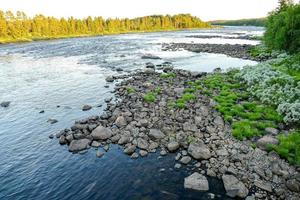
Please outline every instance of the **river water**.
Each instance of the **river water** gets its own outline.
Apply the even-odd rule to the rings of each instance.
[[[194,35],[234,36],[242,35],[260,35],[264,32],[262,28],[248,27],[226,27],[221,29],[132,34],[96,37],[67,39],[19,44],[4,45],[0,46],[0,101],[11,101],[10,107],[6,108],[0,107],[0,199],[10,200],[29,199],[37,200],[44,199],[74,199],[210,199],[213,193],[216,199],[226,199],[225,192],[221,181],[209,177],[210,191],[205,193],[184,189],[183,185],[184,177],[188,176],[193,168],[193,163],[179,170],[174,169],[174,154],[170,154],[161,160],[158,154],[151,154],[142,159],[134,160],[123,154],[121,149],[117,146],[111,146],[111,150],[101,158],[97,158],[93,149],[82,155],[69,153],[66,146],[60,146],[56,139],[49,140],[48,136],[72,125],[74,121],[93,115],[99,115],[105,106],[104,99],[112,95],[113,84],[108,88],[104,88],[106,76],[118,74],[114,68],[122,68],[124,73],[144,68],[146,62],[150,61],[157,64],[167,61],[172,63],[177,68],[209,72],[218,67],[225,68],[256,64],[252,61],[239,59],[219,54],[195,53],[185,51],[171,52],[165,52],[161,50],[161,43],[182,42],[229,44],[258,44],[258,41],[237,39],[209,38],[191,38],[185,36]],[[140,57],[148,53],[158,56],[163,60],[145,60]],[[80,109],[85,104],[93,105],[93,109],[84,112]],[[50,118],[58,119],[57,123],[51,124],[46,121]],[[40,114],[41,109],[46,112]],[[104,104],[101,108],[96,106]]]

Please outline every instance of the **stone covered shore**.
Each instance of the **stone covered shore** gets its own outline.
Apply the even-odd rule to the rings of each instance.
[[[106,99],[107,105],[105,112],[98,116],[93,116],[87,119],[76,121],[71,128],[62,131],[56,135],[61,145],[68,145],[69,152],[80,152],[91,147],[102,148],[109,151],[109,144],[114,143],[123,147],[123,151],[133,159],[141,159],[151,153],[158,152],[162,157],[170,152],[178,162],[174,167],[180,170],[182,166],[196,161],[194,173],[184,180],[184,187],[197,190],[206,191],[214,185],[209,185],[206,176],[216,177],[222,180],[228,196],[233,197],[250,199],[286,199],[293,200],[300,199],[300,175],[299,170],[289,164],[274,152],[267,152],[259,148],[253,148],[250,141],[240,141],[232,137],[230,124],[224,121],[221,115],[214,108],[215,102],[199,90],[195,93],[196,98],[186,103],[186,107],[181,109],[173,106],[171,103],[182,97],[190,81],[203,80],[205,73],[197,73],[181,70],[176,70],[169,66],[163,66],[164,76],[157,72],[154,65],[148,64],[148,68],[144,71],[129,75],[107,78],[110,82],[122,79],[116,86],[114,91],[116,100]],[[151,101],[145,99],[146,94],[153,94]],[[97,151],[97,156],[101,157],[103,155]]]

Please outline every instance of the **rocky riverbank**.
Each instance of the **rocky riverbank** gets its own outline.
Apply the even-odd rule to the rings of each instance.
[[[125,79],[116,85],[115,92],[116,100],[107,99],[106,111],[99,116],[95,116],[75,122],[74,126],[61,132],[56,135],[61,145],[68,145],[69,151],[74,152],[83,151],[91,147],[102,148],[108,152],[110,143],[116,143],[123,147],[123,151],[133,159],[139,159],[159,150],[161,157],[171,152],[178,163],[174,167],[179,169],[183,165],[195,162],[195,169],[193,174],[184,180],[184,187],[197,190],[206,191],[214,185],[209,185],[205,176],[217,177],[222,180],[228,196],[250,199],[286,199],[295,200],[300,198],[300,172],[273,152],[267,152],[259,148],[252,148],[251,142],[237,140],[232,137],[230,124],[224,121],[220,114],[214,108],[216,102],[211,99],[200,90],[196,91],[194,96],[187,92],[189,82],[201,82],[205,77],[205,73],[197,73],[181,70],[174,70],[169,66],[163,67],[164,73],[156,73],[154,65],[148,65],[147,69],[143,72],[117,77],[112,77],[108,80],[112,82],[118,78]],[[102,154],[97,151],[97,156],[101,158]]]
[[[208,53],[225,54],[225,55],[237,58],[252,60],[257,61],[264,61],[269,59],[269,57],[267,56],[255,57],[251,56],[250,52],[253,45],[239,44],[233,44],[235,45],[227,44],[206,44],[186,43],[174,43],[166,44],[166,43],[162,45],[162,50],[165,51],[178,51],[183,49],[189,51],[197,53],[202,53],[200,52]]]

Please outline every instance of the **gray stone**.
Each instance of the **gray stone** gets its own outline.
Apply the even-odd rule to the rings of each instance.
[[[177,163],[176,163],[174,167],[176,169],[177,169],[181,168],[181,164]]]
[[[97,157],[101,158],[104,154],[103,152],[97,151],[96,154]]]
[[[128,136],[123,136],[125,135],[121,136],[121,137],[118,142],[119,146],[120,145],[126,144],[130,142],[130,137]]]
[[[61,135],[59,139],[59,143],[62,145],[66,144],[67,142],[66,137],[63,135]]]
[[[267,135],[261,138],[257,141],[257,146],[262,149],[266,149],[268,145],[277,145],[279,143],[278,139],[275,138],[269,135]]]
[[[157,129],[150,129],[149,133],[149,137],[151,137],[153,139],[162,139],[166,136],[159,130]]]
[[[286,187],[287,185],[288,189],[294,192],[300,192],[300,182],[299,182],[295,179],[290,179],[292,180],[288,180],[286,183]]]
[[[99,126],[95,129],[92,131],[91,136],[92,136],[94,140],[104,140],[109,139],[112,135],[113,134],[111,130],[100,125],[101,126]]]
[[[3,101],[5,102],[1,102],[0,105],[2,107],[8,107],[9,106],[11,102],[9,101]]]
[[[189,176],[184,179],[184,188],[192,189],[202,191],[207,191],[209,190],[209,186],[208,181],[205,176],[202,175],[197,172],[194,172],[193,174]]]
[[[142,157],[144,157],[148,155],[148,152],[144,150],[140,150],[139,153]]]
[[[242,182],[238,180],[235,176],[231,175],[223,175],[222,178],[224,186],[228,196],[233,197],[237,197],[244,198],[248,195],[249,191],[248,190]]]
[[[271,183],[267,182],[260,181],[256,180],[255,182],[254,180],[254,185],[259,188],[268,192],[272,192],[272,187]]]
[[[265,127],[265,131],[267,134],[276,135],[280,132],[275,128],[271,127],[267,127],[266,129]]]
[[[115,121],[115,123],[119,128],[124,127],[127,125],[127,121],[126,120],[123,116],[119,116]]]
[[[160,155],[163,156],[167,155],[167,153],[164,149],[160,151]]]
[[[149,143],[145,140],[141,138],[138,138],[137,140],[137,144],[138,148],[142,149],[147,150],[149,146]]]
[[[88,105],[84,105],[82,108],[83,111],[86,111],[92,109],[92,106]]]
[[[69,151],[72,152],[76,152],[84,150],[88,148],[91,141],[87,139],[80,139],[78,140],[72,140],[72,141],[69,146]]]
[[[98,148],[101,144],[101,143],[97,141],[93,141],[91,144],[92,147]]]
[[[181,158],[180,161],[181,163],[186,165],[192,160],[191,157],[187,156],[185,156]]]
[[[171,141],[173,142],[168,143],[167,147],[170,152],[176,151],[179,147],[179,143],[175,141]]]
[[[146,54],[141,57],[143,59],[162,59],[158,56],[157,56],[150,54]]]
[[[115,77],[109,76],[105,79],[107,82],[114,82],[115,79],[113,78]]]
[[[132,159],[136,159],[140,156],[136,153],[133,153],[131,156]]]
[[[58,120],[51,118],[50,118],[46,121],[49,122],[51,124],[57,123],[58,121]]]
[[[211,153],[209,149],[205,144],[201,143],[192,143],[194,144],[190,144],[188,148],[188,152],[193,158],[198,160],[201,159],[209,159],[211,157]]]
[[[136,146],[134,145],[130,145],[124,149],[124,153],[130,155],[134,153],[136,149]]]

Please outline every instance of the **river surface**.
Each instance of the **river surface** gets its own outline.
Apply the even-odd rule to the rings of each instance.
[[[190,35],[228,36],[249,35],[260,35],[264,32],[262,28],[248,27],[226,27],[222,29],[182,31],[153,33],[130,34],[96,37],[67,39],[19,44],[4,45],[0,46],[0,101],[11,101],[10,107],[6,108],[0,107],[0,199],[7,200],[31,199],[35,200],[68,199],[161,199],[209,199],[214,195],[216,199],[227,199],[222,183],[218,180],[209,177],[210,191],[205,193],[184,189],[183,184],[184,178],[190,174],[194,163],[178,170],[174,169],[174,154],[170,154],[162,159],[157,154],[149,154],[146,158],[134,160],[123,154],[121,149],[117,146],[111,146],[111,150],[101,158],[96,157],[96,151],[91,149],[84,154],[75,154],[69,153],[66,146],[59,145],[56,139],[49,140],[48,136],[71,126],[74,122],[92,115],[100,115],[105,107],[104,99],[112,95],[113,83],[109,88],[105,88],[105,78],[110,75],[120,74],[114,69],[122,67],[124,73],[144,68],[146,62],[152,62],[158,64],[166,61],[171,62],[177,68],[209,72],[218,67],[224,69],[256,64],[256,62],[234,58],[219,54],[196,53],[184,51],[172,52],[162,52],[161,43],[182,42],[229,44],[258,44],[258,41],[237,39],[209,38],[189,38]],[[148,53],[161,57],[161,60],[145,60],[140,57]],[[84,104],[92,105],[93,109],[85,112],[81,110]],[[46,121],[50,118],[58,119],[57,123],[51,124]],[[41,109],[46,112],[40,114]]]

